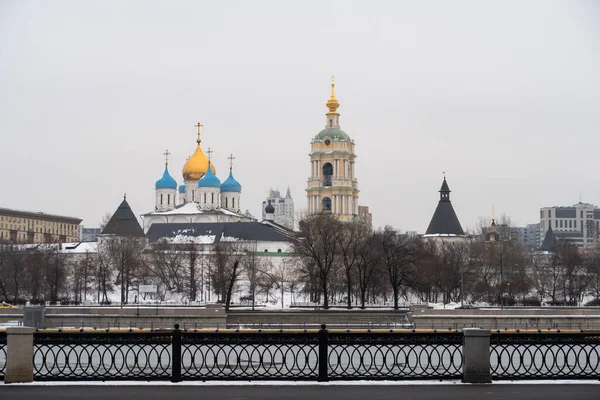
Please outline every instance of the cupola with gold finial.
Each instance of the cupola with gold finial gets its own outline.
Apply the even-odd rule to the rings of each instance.
[[[197,146],[196,150],[192,156],[188,159],[184,165],[182,172],[183,178],[186,181],[197,181],[203,177],[206,173],[210,165],[211,170],[214,175],[215,171],[214,164],[209,162],[208,158],[203,152],[200,145],[201,140],[200,137],[200,128],[203,126],[199,123],[195,125],[198,130],[197,135]]]
[[[328,138],[349,141],[350,139],[348,135],[340,128],[339,119],[340,115],[337,109],[339,108],[340,104],[335,96],[335,76],[331,76],[331,96],[326,104],[328,111],[326,114],[326,127],[317,135],[317,139],[322,140]]]
[[[331,96],[325,105],[329,108],[329,112],[326,114],[338,114],[337,109],[340,105],[336,98],[335,97],[335,76],[332,76],[331,87]]]

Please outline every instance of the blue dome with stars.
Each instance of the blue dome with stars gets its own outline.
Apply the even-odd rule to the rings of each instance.
[[[155,189],[177,189],[177,184],[175,180],[171,176],[168,171],[168,169],[166,165],[165,168],[162,178],[157,181],[156,180]]]
[[[221,185],[221,192],[241,192],[242,188],[239,182],[236,181],[232,174],[231,169],[228,177],[225,182]]]
[[[179,192],[180,194],[184,194],[185,192],[185,184],[183,184],[179,186]]]
[[[198,187],[201,188],[218,188],[221,186],[221,182],[216,175],[212,172],[212,168],[208,168],[206,173],[205,174],[198,182]]]

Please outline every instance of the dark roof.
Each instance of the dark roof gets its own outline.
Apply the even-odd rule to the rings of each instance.
[[[540,246],[539,250],[542,251],[554,252],[556,249],[556,237],[551,227],[549,227],[549,228],[546,232],[544,239],[541,246]]]
[[[157,223],[152,224],[149,229],[147,235],[149,242],[152,243],[164,238],[170,238],[180,235],[193,237],[215,235],[215,243],[218,243],[223,237],[249,241],[290,241],[289,237],[265,224],[254,222],[216,222],[214,223],[171,223],[167,224]]]
[[[444,178],[442,185],[440,189],[440,192],[450,192],[450,190],[445,177]]]
[[[436,209],[425,234],[445,234],[464,235],[464,232],[453,208],[451,202],[447,201],[440,201]]]
[[[133,236],[144,236],[143,230],[125,198],[102,231],[101,235]]]

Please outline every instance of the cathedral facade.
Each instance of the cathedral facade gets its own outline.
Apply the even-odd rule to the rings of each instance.
[[[331,97],[327,102],[326,127],[312,139],[310,156],[311,168],[311,174],[307,183],[307,193],[308,213],[331,215],[340,220],[348,222],[358,220],[358,200],[359,194],[358,181],[355,175],[355,161],[357,156],[354,152],[355,143],[345,131],[341,130],[339,120],[340,115],[337,110],[340,104],[335,97],[335,84],[332,80],[331,87]]]
[[[210,158],[205,155],[201,147],[200,128],[203,126],[198,123],[197,144],[196,150],[183,166],[182,175],[184,183],[178,186],[176,181],[170,174],[168,168],[168,150],[165,154],[166,160],[163,175],[155,184],[155,210],[142,215],[144,232],[148,232],[152,224],[159,223],[165,224],[182,223],[225,222],[253,222],[257,220],[246,214],[242,214],[240,205],[242,186],[233,176],[233,155],[228,156],[230,164],[228,178],[223,182],[217,177],[215,167]]]

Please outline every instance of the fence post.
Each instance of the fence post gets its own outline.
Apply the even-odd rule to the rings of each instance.
[[[326,324],[322,324],[320,330],[318,334],[319,340],[319,360],[318,358],[319,371],[318,382],[328,382],[328,331],[326,328]]]
[[[6,371],[4,379],[5,383],[33,382],[33,361],[34,343],[33,343],[35,328],[29,327],[6,327],[7,338]]]
[[[172,377],[171,382],[181,382],[181,338],[182,334],[179,328],[179,323],[174,325],[175,328],[172,333]]]
[[[486,330],[477,328],[465,328],[463,331],[463,376],[462,381],[465,383],[492,383],[490,368],[490,330]]]

